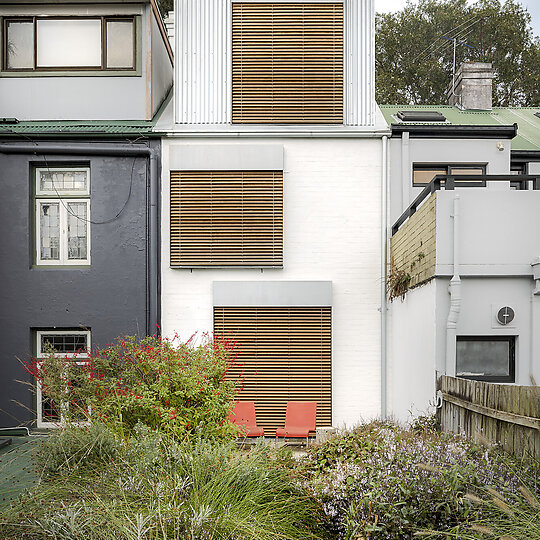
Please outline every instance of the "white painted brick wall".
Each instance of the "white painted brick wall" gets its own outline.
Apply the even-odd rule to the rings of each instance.
[[[212,282],[232,280],[331,280],[333,284],[333,425],[350,425],[380,415],[380,307],[381,167],[381,139],[272,139],[271,143],[284,145],[284,269],[201,269],[197,270],[171,269],[169,265],[169,156],[176,146],[186,144],[201,144],[201,139],[164,139],[163,149],[162,220],[162,326],[164,335],[171,336],[177,331],[184,340],[193,333],[212,332]],[[222,140],[205,140],[203,144],[269,144],[269,139]]]

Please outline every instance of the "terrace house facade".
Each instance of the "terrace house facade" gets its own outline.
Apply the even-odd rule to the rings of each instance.
[[[426,412],[437,403],[437,379],[441,374],[504,384],[532,385],[540,381],[540,261],[540,241],[536,233],[540,226],[540,117],[538,108],[491,108],[491,64],[465,63],[458,73],[456,88],[449,91],[450,97],[460,96],[458,103],[444,106],[381,106],[382,111],[391,127],[390,160],[389,262],[394,272],[406,278],[408,290],[403,299],[396,298],[389,306],[389,362],[388,377],[389,413],[402,420]]]
[[[382,255],[385,240],[382,224],[386,125],[374,101],[374,13],[372,0],[272,0],[177,0],[175,8],[175,97],[154,128],[166,134],[162,143],[161,275],[162,279],[161,314],[163,335],[184,339],[207,332],[236,339],[246,384],[238,399],[255,401],[258,422],[269,436],[284,422],[286,401],[317,401],[317,426],[352,424],[381,414],[381,308],[384,303]]]
[[[30,424],[45,428],[62,423],[62,413],[39,392],[31,392],[32,381],[18,359],[43,355],[48,344],[84,363],[84,350],[94,346],[105,346],[121,334],[153,334],[159,322],[159,192],[160,142],[151,129],[173,86],[173,55],[154,0],[84,2],[80,1],[0,0],[0,181],[4,192],[0,202],[0,227],[5,232],[6,254],[0,261],[2,306],[0,313],[0,426]]]

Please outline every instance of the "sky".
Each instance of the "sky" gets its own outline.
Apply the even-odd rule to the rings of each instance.
[[[536,36],[540,36],[540,0],[518,0],[525,8],[527,8],[532,18],[532,25],[533,31]],[[378,12],[389,12],[401,10],[406,3],[406,0],[375,0],[375,10]]]

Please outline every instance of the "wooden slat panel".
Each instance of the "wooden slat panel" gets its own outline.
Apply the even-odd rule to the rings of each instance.
[[[214,333],[238,341],[238,364],[230,373],[234,378],[242,373],[245,378],[244,389],[239,393],[238,400],[255,402],[258,425],[264,428],[266,436],[274,436],[276,428],[284,426],[287,401],[317,401],[317,426],[331,426],[331,307],[214,307]]]
[[[232,54],[232,89],[233,123],[343,124],[343,66],[344,60],[343,3],[249,3],[233,3]]]
[[[171,266],[203,267],[208,266],[283,266],[283,171],[172,171],[171,176],[171,204],[170,215],[171,237]]]

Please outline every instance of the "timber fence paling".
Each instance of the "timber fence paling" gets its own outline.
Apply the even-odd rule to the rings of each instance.
[[[526,386],[506,385],[442,376],[440,386],[443,396],[443,403],[440,415],[442,430],[465,435],[476,441],[487,440],[493,443],[498,443],[506,450],[518,456],[529,456],[540,460],[540,387]]]

